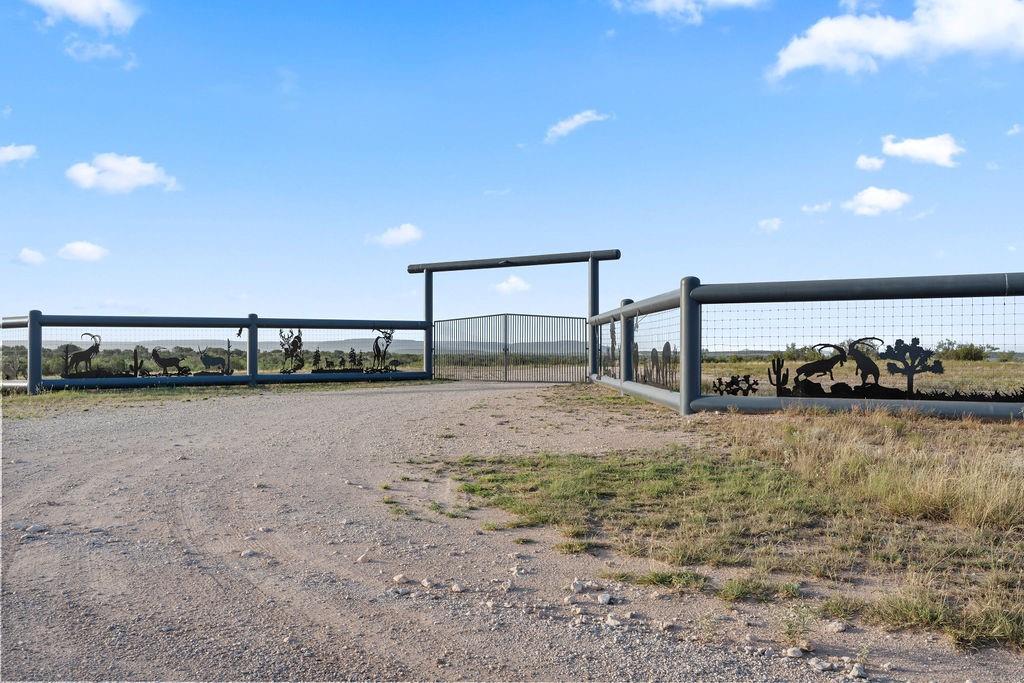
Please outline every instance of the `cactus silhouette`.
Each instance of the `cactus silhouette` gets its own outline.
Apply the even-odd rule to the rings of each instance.
[[[789,379],[789,373],[788,369],[784,369],[785,360],[780,357],[772,358],[771,364],[771,368],[768,375],[769,383],[776,388],[776,392],[777,396],[783,396]]]

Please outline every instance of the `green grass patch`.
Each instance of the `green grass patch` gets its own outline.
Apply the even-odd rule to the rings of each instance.
[[[837,619],[849,620],[861,612],[867,604],[861,599],[840,595],[836,595],[825,599],[817,609],[818,614],[823,617]]]
[[[558,552],[565,554],[577,554],[588,553],[595,550],[607,547],[607,544],[590,540],[571,540],[556,544],[554,547]]]
[[[779,586],[763,577],[756,575],[733,578],[724,582],[717,593],[718,597],[729,602],[744,600],[751,600],[761,602],[772,602],[779,594]]]
[[[679,590],[703,590],[709,581],[707,577],[696,572],[684,570],[685,571],[653,571],[641,574],[622,572],[608,574],[607,578],[624,583],[645,586],[656,586]]]

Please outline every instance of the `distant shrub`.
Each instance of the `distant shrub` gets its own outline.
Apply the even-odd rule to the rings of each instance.
[[[935,348],[936,355],[943,359],[965,361],[981,361],[986,359],[990,354],[999,348],[991,345],[984,345],[969,343],[958,343],[951,339],[947,339],[938,343]]]

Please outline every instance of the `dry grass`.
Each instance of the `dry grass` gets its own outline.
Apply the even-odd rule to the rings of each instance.
[[[593,456],[555,454],[521,457],[466,457],[454,465],[465,491],[515,514],[508,526],[555,525],[574,538],[606,538],[618,551],[683,567],[740,566],[754,569],[750,575],[724,582],[714,590],[725,599],[799,599],[800,585],[771,575],[832,579],[834,595],[820,606],[821,612],[847,618],[862,610],[866,618],[892,628],[928,628],[945,632],[961,644],[1008,643],[1024,647],[1024,424],[942,420],[911,414],[868,413],[834,414],[794,411],[771,416],[705,415],[692,419],[695,445]],[[866,606],[846,595],[843,583],[867,578],[887,588]],[[615,394],[597,387],[576,388],[576,392],[605,394],[590,401],[616,401]]]

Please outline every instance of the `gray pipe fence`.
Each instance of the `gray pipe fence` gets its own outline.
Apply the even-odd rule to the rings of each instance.
[[[423,331],[425,336],[431,327],[429,322],[417,320],[373,320],[294,318],[260,318],[255,313],[243,318],[221,317],[180,317],[69,315],[49,315],[33,310],[26,316],[3,317],[0,323],[2,329],[27,329],[27,380],[4,380],[4,388],[25,388],[31,395],[43,390],[73,388],[121,388],[161,386],[250,385],[315,382],[335,382],[430,379],[429,353],[424,355],[424,369],[419,371],[381,370],[372,372],[319,370],[315,372],[260,372],[260,329]],[[57,328],[84,328],[95,331],[111,328],[192,328],[238,330],[237,337],[246,332],[246,366],[243,374],[151,374],[147,376],[131,376],[56,378],[43,376],[43,351],[44,329]],[[230,351],[226,363],[231,366]]]
[[[713,284],[702,284],[697,277],[682,277],[679,288],[638,301],[626,300],[617,308],[589,317],[587,322],[594,329],[618,323],[621,334],[620,351],[616,355],[612,341],[613,377],[603,373],[591,373],[591,379],[629,394],[666,406],[684,415],[705,411],[772,412],[795,406],[811,407],[833,411],[883,409],[892,411],[911,410],[941,416],[976,416],[998,419],[1024,419],[1024,402],[856,398],[732,395],[704,395],[701,387],[702,349],[702,312],[705,307],[724,304],[868,301],[1024,296],[1024,272],[989,274]],[[634,345],[636,322],[641,317],[675,310],[679,311],[678,330],[678,359],[668,353],[678,365],[678,387],[667,388],[638,381]]]

